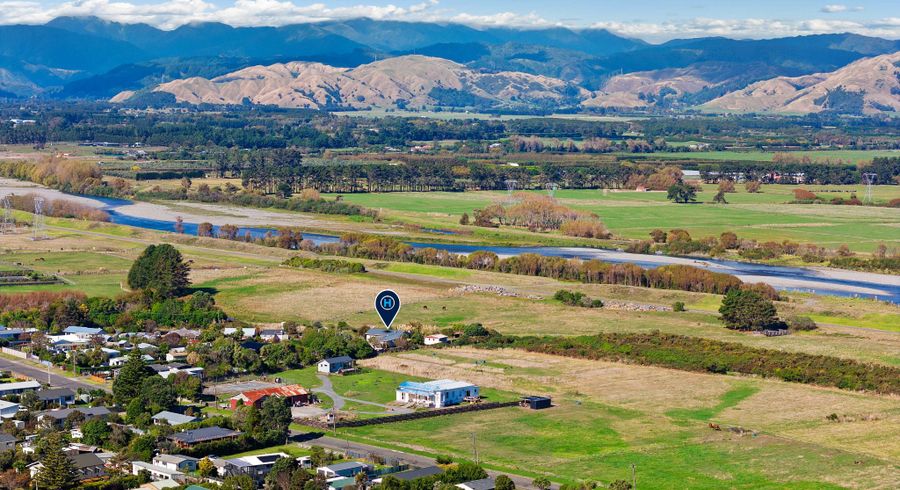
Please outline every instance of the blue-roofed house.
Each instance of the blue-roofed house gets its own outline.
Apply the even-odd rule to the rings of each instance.
[[[420,382],[406,381],[400,384],[396,391],[396,401],[403,403],[432,408],[439,408],[457,404],[466,400],[479,397],[479,387],[470,383],[446,379],[426,382]]]
[[[79,326],[69,326],[62,331],[65,335],[74,337],[80,340],[87,341],[93,340],[95,338],[101,337],[105,338],[106,334],[102,328],[94,328]]]

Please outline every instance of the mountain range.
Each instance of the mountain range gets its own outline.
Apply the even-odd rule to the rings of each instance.
[[[365,104],[352,99],[380,100],[374,90],[362,95],[365,70],[379,70],[378,60],[398,58],[407,70],[411,59],[432,64],[440,57],[441,75],[418,88],[404,85],[404,80],[392,79],[401,102],[469,102],[475,105],[568,104],[575,100],[590,108],[687,108],[706,103],[709,109],[725,108],[722,98],[760,82],[777,79],[789,84],[806,83],[801,78],[836,71],[859,60],[900,51],[900,41],[846,34],[817,35],[764,40],[738,40],[716,37],[676,40],[657,45],[617,35],[602,29],[472,27],[459,24],[354,19],[271,27],[234,27],[217,23],[188,24],[172,30],[162,30],[146,24],[124,24],[91,17],[60,17],[44,25],[0,25],[0,97],[31,96],[106,99],[125,93],[167,92],[187,100],[186,87],[206,84],[202,96],[231,100],[231,91],[214,80],[267,66],[266,77],[292,76],[316,72],[316,77],[307,81],[269,80],[270,84],[295,87],[292,104],[329,107],[339,103],[350,108]],[[866,106],[868,112],[884,110],[893,105],[877,101]],[[321,93],[329,83],[340,85],[337,93],[323,97]],[[270,103],[279,91],[249,98]],[[535,91],[522,87],[525,81],[536,83]],[[497,84],[488,90],[479,87],[490,81]]]

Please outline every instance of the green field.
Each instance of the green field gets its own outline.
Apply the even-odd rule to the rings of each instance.
[[[769,162],[773,160],[776,152],[750,151],[699,151],[686,153],[672,153],[660,152],[649,154],[647,158],[658,159],[733,161],[762,161]],[[856,164],[870,161],[877,157],[897,157],[900,152],[889,150],[811,150],[807,151],[792,151],[788,153],[798,158],[809,157],[812,161],[823,160],[840,161]],[[626,159],[635,155],[628,153],[616,153],[620,157]],[[675,146],[685,146],[682,143],[669,144]]]
[[[647,239],[650,230],[680,228],[688,230],[694,237],[717,236],[725,231],[734,231],[741,237],[765,241],[790,240],[834,248],[846,243],[853,251],[870,252],[880,243],[896,246],[900,243],[900,209],[878,207],[786,204],[793,199],[792,190],[800,186],[764,186],[762,193],[749,194],[738,185],[738,192],[727,195],[728,205],[711,204],[716,185],[704,185],[695,204],[677,204],[667,201],[664,192],[605,191],[599,190],[561,190],[555,195],[561,204],[597,214],[617,238]],[[457,228],[459,217],[503,198],[506,192],[481,192],[447,193],[422,193],[353,194],[344,196],[347,200],[370,208],[382,210],[389,216],[427,226]],[[529,240],[539,243],[558,235],[528,233],[521,230],[467,228],[475,233],[471,240]],[[849,197],[853,194],[863,197],[863,186],[802,186],[824,197]],[[900,197],[900,186],[875,186],[875,200],[886,201]]]

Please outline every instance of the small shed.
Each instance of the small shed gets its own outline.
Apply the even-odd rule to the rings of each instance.
[[[543,396],[527,396],[522,398],[521,403],[522,406],[535,410],[550,408],[552,405],[551,398]]]

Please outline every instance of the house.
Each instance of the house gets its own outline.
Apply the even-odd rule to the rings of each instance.
[[[20,409],[20,404],[2,400],[0,400],[0,418],[6,419],[13,418],[17,414]]]
[[[0,397],[3,397],[11,395],[19,395],[25,392],[37,390],[41,388],[41,384],[39,382],[31,380],[33,381],[28,381],[8,383],[4,383],[0,384]]]
[[[37,417],[38,421],[49,427],[56,427],[60,425],[73,413],[77,412],[83,415],[85,420],[96,418],[106,418],[111,414],[110,410],[103,406],[99,407],[86,407],[70,408],[51,410],[38,413]]]
[[[263,329],[258,332],[258,336],[262,341],[267,342],[274,342],[284,340],[287,338],[285,333],[283,329]]]
[[[0,451],[15,450],[17,441],[16,437],[6,433],[0,433]]]
[[[174,347],[169,350],[166,354],[166,361],[169,362],[182,361],[186,360],[188,353],[185,347]]]
[[[246,475],[250,476],[255,482],[260,483],[264,480],[266,475],[270,472],[276,461],[282,458],[287,458],[291,457],[283,452],[248,456],[224,460],[222,466],[219,467],[219,475],[223,477],[231,476]]]
[[[176,426],[194,422],[198,419],[196,417],[190,416],[168,411],[162,411],[152,416],[152,419],[155,424],[161,424],[164,422],[171,426]]]
[[[127,356],[120,356],[109,359],[108,363],[110,367],[120,367],[124,365],[128,361],[129,357]],[[151,362],[155,359],[151,356],[144,353],[141,357],[144,362]]]
[[[10,329],[4,326],[0,326],[0,339],[11,341],[19,340],[20,338],[26,331],[22,329]]]
[[[409,381],[402,382],[396,391],[396,401],[411,404],[428,407],[439,408],[460,403],[465,400],[479,397],[479,387],[469,383],[445,379],[421,383]]]
[[[445,344],[449,342],[449,337],[443,334],[432,334],[424,337],[424,345],[432,345]]]
[[[328,479],[328,485],[327,490],[342,490],[348,487],[355,486],[356,482],[355,478],[349,477],[342,477],[338,478]]]
[[[484,479],[477,480],[461,483],[455,486],[463,490],[494,490],[494,478],[486,478]]]
[[[132,461],[132,475],[138,475],[144,471],[148,472],[150,476],[153,480],[179,480],[179,481],[185,477],[185,473],[178,470],[173,470],[166,467],[141,461]]]
[[[173,479],[162,479],[160,480],[152,481],[136,487],[140,490],[162,490],[170,488],[176,488],[181,486],[181,483]]]
[[[359,462],[351,461],[347,462],[337,463],[332,465],[320,467],[316,469],[317,474],[322,475],[326,478],[347,477],[353,477],[358,473],[371,471],[371,467],[367,464]]]
[[[266,399],[273,396],[283,398],[291,406],[299,406],[309,404],[309,392],[298,384],[289,385],[246,391],[235,396],[230,399],[230,405],[232,410],[236,410],[239,406],[256,406],[258,409]]]
[[[75,402],[75,392],[68,388],[49,388],[36,391],[36,393],[38,400],[45,404],[53,404],[63,406],[71,404]]]
[[[55,336],[46,336],[50,342],[49,349],[56,352],[68,352],[89,346],[90,342],[89,341],[80,339],[74,336],[64,335],[59,335]]]
[[[70,326],[63,330],[63,334],[67,337],[71,337],[85,342],[89,342],[95,339],[101,339],[105,340],[107,336],[102,328],[93,328],[78,326]]]
[[[166,333],[166,335],[177,335],[183,339],[192,340],[198,339],[201,334],[200,330],[181,328],[176,330],[172,330]]]
[[[399,330],[389,330],[374,328],[366,331],[365,338],[370,345],[377,350],[382,350],[397,347],[398,343],[406,336],[406,332]]]
[[[326,358],[318,363],[318,372],[330,374],[347,372],[354,370],[354,360],[348,356],[340,356],[338,357]]]
[[[83,454],[69,455],[69,459],[72,461],[78,480],[85,480],[103,477],[106,473],[104,462],[95,453],[81,453]],[[33,479],[43,468],[43,466],[39,461],[28,465],[28,468]]]
[[[165,468],[173,471],[192,472],[197,470],[199,459],[187,456],[181,455],[159,454],[153,458],[152,463],[157,466]]]
[[[224,440],[231,440],[236,438],[242,433],[240,432],[216,426],[194,429],[172,434],[167,438],[179,447],[186,448],[203,443]]]
[[[199,367],[192,367],[186,364],[180,363],[165,364],[167,365],[157,364],[150,364],[149,367],[162,377],[167,379],[168,377],[177,373],[185,373],[191,376],[197,377],[202,379],[203,375],[203,368]]]

